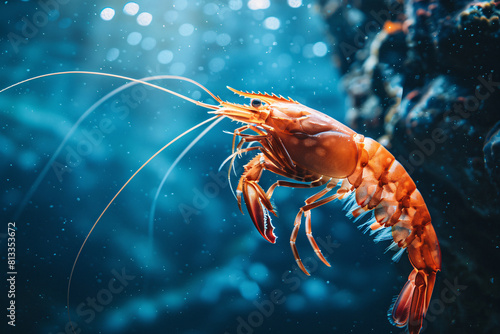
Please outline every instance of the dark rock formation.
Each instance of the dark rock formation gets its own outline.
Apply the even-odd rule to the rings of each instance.
[[[499,292],[497,278],[499,274],[493,263],[499,263],[500,180],[500,2],[440,1],[354,1],[349,3],[331,0],[319,0],[333,40],[334,60],[344,74],[344,84],[350,103],[346,122],[359,132],[377,139],[386,145],[412,176],[426,199],[443,249],[443,265],[442,284],[434,297],[439,302],[444,302],[438,291],[444,291],[446,282],[457,280],[467,286],[455,302],[445,305],[445,309],[430,327],[452,333],[476,331],[489,334],[498,323],[499,310],[498,306]],[[467,329],[458,329],[467,323]]]
[[[350,4],[323,0],[322,7],[334,38],[335,60],[345,74],[344,81],[351,105],[347,118],[349,125],[361,132],[380,139],[400,155],[410,173],[419,168],[439,178],[444,178],[478,214],[485,217],[500,216],[500,202],[491,197],[491,192],[484,189],[498,192],[495,168],[500,162],[484,140],[500,117],[497,106],[500,101],[500,76],[499,72],[500,38],[499,21],[500,5],[493,2],[475,3],[469,5],[463,1],[436,2],[428,1],[410,2],[404,5],[397,2],[361,1]]]

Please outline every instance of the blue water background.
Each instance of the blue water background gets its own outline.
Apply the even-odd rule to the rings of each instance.
[[[151,205],[162,178],[176,158],[197,134],[188,135],[154,159],[127,187],[99,222],[81,255],[72,281],[70,312],[81,333],[306,333],[402,333],[389,324],[385,313],[406,280],[411,268],[405,255],[399,264],[391,263],[391,254],[384,254],[386,244],[376,244],[347,218],[338,202],[313,211],[313,233],[318,239],[329,240],[336,246],[323,250],[332,264],[330,269],[316,259],[302,228],[297,241],[300,254],[311,265],[312,276],[307,278],[297,270],[288,242],[297,210],[314,191],[278,188],[273,198],[280,215],[273,220],[278,238],[274,246],[259,236],[246,212],[242,216],[226,180],[227,164],[219,174],[218,168],[231,152],[232,132],[239,124],[225,120],[204,137],[176,166],[162,189],[156,207],[153,236],[147,231]],[[226,101],[246,102],[224,88],[273,92],[290,97],[342,121],[345,113],[344,97],[328,45],[325,25],[313,1],[138,1],[138,13],[124,12],[125,1],[61,1],[54,10],[45,8],[33,1],[7,1],[1,4],[1,87],[38,75],[65,70],[87,70],[125,75],[136,78],[165,74],[183,75],[199,82]],[[4,248],[7,221],[15,221],[17,270],[16,293],[16,328],[6,326],[5,315],[0,322],[11,333],[70,333],[66,305],[68,277],[79,247],[102,210],[133,172],[161,147],[188,128],[208,118],[206,110],[160,91],[134,86],[109,99],[87,117],[55,157],[56,167],[69,166],[58,173],[51,167],[24,207],[20,209],[31,187],[78,118],[98,100],[127,81],[87,75],[64,75],[29,82],[0,94],[0,146],[2,242]],[[191,84],[161,80],[158,84],[201,101],[214,102],[207,94]],[[266,172],[260,184],[269,187],[277,178]],[[237,175],[253,153],[236,162]],[[129,280],[115,281],[117,274],[125,272]],[[276,289],[278,302],[270,306],[271,295]],[[27,32],[26,21],[40,26]],[[239,176],[231,176],[234,188]]]

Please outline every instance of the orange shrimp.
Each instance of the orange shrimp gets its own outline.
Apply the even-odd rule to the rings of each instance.
[[[81,71],[70,71],[43,75],[28,79],[3,89],[0,93],[19,84],[39,78],[63,74],[90,74],[120,78],[147,85],[177,96],[197,105],[209,109],[215,116],[194,126],[169,142],[144,163],[125,183],[107,205],[93,225],[80,248],[69,277],[67,300],[69,317],[69,299],[71,282],[77,261],[91,233],[109,207],[131,180],[157,155],[184,135],[208,122],[226,117],[246,125],[234,130],[232,159],[245,152],[260,151],[246,166],[237,186],[236,197],[241,211],[242,196],[254,224],[261,235],[272,244],[276,239],[269,212],[277,214],[270,200],[276,187],[308,188],[324,186],[322,190],[305,200],[305,204],[298,212],[290,239],[291,248],[298,266],[309,275],[300,258],[295,242],[304,215],[306,224],[306,235],[316,254],[326,265],[331,266],[319,248],[312,234],[311,221],[311,210],[334,200],[346,200],[350,215],[357,220],[373,210],[373,216],[363,225],[376,234],[375,241],[394,240],[389,248],[400,249],[393,259],[398,259],[407,248],[411,264],[414,268],[401,292],[391,308],[389,316],[392,323],[399,327],[407,327],[410,334],[419,334],[431,298],[437,271],[441,270],[441,256],[439,244],[425,203],[413,180],[391,153],[376,141],[359,134],[329,116],[301,104],[289,98],[268,94],[243,92],[227,87],[233,92],[252,100],[249,105],[224,102],[200,84],[190,79],[176,76],[162,76],[161,79],[174,79],[187,81],[200,87],[212,96],[219,105],[203,103],[145,81],[112,74]],[[258,183],[264,170],[299,182],[279,180],[265,192]],[[256,143],[260,145],[243,148],[245,143]],[[336,189],[335,195],[323,196]],[[235,146],[236,137],[241,137],[240,142]]]
[[[430,215],[422,197],[411,177],[389,151],[373,139],[364,137],[330,117],[290,99],[267,94],[242,92],[227,87],[236,93],[251,99],[250,105],[222,104],[221,108],[213,112],[247,124],[235,131],[234,135],[242,138],[236,149],[239,153],[256,149],[261,151],[245,167],[237,188],[237,196],[240,209],[242,195],[252,220],[260,234],[271,243],[276,243],[269,212],[277,214],[271,203],[272,193],[277,186],[304,188],[325,186],[323,190],[307,199],[297,214],[290,240],[290,244],[298,266],[309,275],[299,256],[295,242],[304,214],[306,223],[306,234],[316,254],[326,265],[331,266],[321,252],[312,234],[311,223],[311,210],[334,200],[351,198],[347,204],[353,217],[357,219],[373,209],[374,215],[366,224],[373,231],[377,231],[376,241],[393,239],[392,248],[401,248],[395,259],[400,257],[404,249],[408,249],[409,259],[414,268],[390,312],[390,322],[399,327],[406,326],[411,334],[419,333],[431,298],[437,272],[441,267],[440,247],[432,224]],[[265,192],[259,185],[259,180],[264,170],[301,182],[277,181]],[[258,142],[261,146],[242,149],[244,143]],[[337,187],[338,182],[342,182],[334,195],[322,197]],[[255,134],[246,134],[245,130],[251,130]]]

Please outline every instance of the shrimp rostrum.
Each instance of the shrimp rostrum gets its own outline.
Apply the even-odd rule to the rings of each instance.
[[[212,112],[246,124],[235,130],[234,135],[242,138],[236,148],[236,154],[252,150],[260,151],[245,167],[237,188],[237,197],[240,210],[242,197],[257,231],[268,241],[274,244],[276,239],[269,213],[277,214],[270,200],[276,186],[299,188],[324,187],[321,191],[307,199],[297,214],[290,240],[290,244],[298,266],[309,275],[299,256],[295,241],[304,215],[307,237],[316,254],[326,265],[331,266],[321,252],[312,234],[311,210],[337,199],[345,200],[350,213],[356,220],[373,211],[372,218],[363,224],[376,235],[375,241],[392,240],[391,248],[400,249],[393,259],[399,258],[406,248],[410,261],[414,268],[389,313],[390,322],[399,327],[407,327],[411,334],[419,333],[431,298],[437,272],[441,267],[440,247],[424,200],[410,176],[389,151],[373,139],[361,135],[327,115],[289,99],[274,95],[243,92],[229,88],[234,92],[251,100],[249,106],[222,102],[220,107]],[[265,192],[259,184],[259,180],[264,169],[295,181],[277,181]],[[245,148],[244,143],[258,143],[259,145]]]

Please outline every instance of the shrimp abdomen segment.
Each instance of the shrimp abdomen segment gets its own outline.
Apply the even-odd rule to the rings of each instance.
[[[425,220],[430,221],[425,204],[413,181],[403,167],[387,149],[371,138],[359,137],[358,144],[360,158],[357,167],[347,179],[356,191],[356,203],[366,210],[374,210],[374,215],[379,227],[383,226],[390,227],[399,224],[393,231],[395,242],[401,241],[403,235],[408,236],[415,223],[421,224]]]
[[[347,179],[355,193],[356,204],[352,209],[352,215],[356,217],[365,212],[373,209],[375,222],[371,221],[371,230],[389,229],[385,235],[391,235],[394,242],[402,249],[407,248],[410,261],[414,268],[393,306],[390,316],[394,324],[399,327],[408,326],[409,333],[414,334],[419,332],[432,295],[436,274],[441,269],[441,257],[439,245],[434,229],[431,223],[431,218],[421,193],[416,189],[416,185],[401,164],[381,145],[372,139],[359,137],[357,141],[360,159],[355,170]]]

